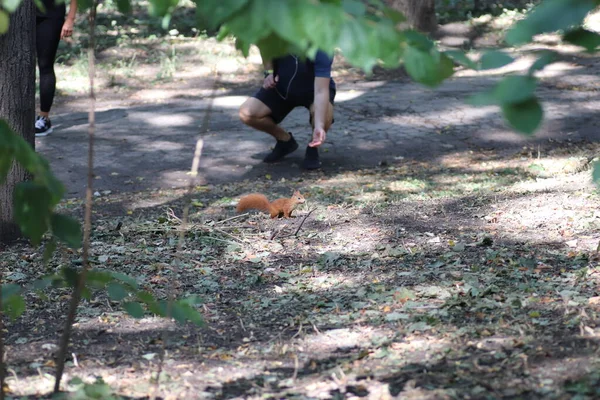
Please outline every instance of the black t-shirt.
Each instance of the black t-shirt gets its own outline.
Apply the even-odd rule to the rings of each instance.
[[[317,51],[314,61],[307,59],[303,60],[291,54],[277,59],[273,60],[275,74],[280,78],[276,87],[278,92],[284,97],[290,94],[299,95],[310,94],[314,92],[314,81],[315,77],[319,77],[330,78],[330,90],[335,90],[336,86],[334,81],[331,77],[331,71],[333,59],[322,51]]]
[[[64,1],[59,3],[60,0],[41,0],[46,10],[45,14],[40,10],[36,8],[36,16],[41,17],[57,19],[64,19],[66,14],[66,5]]]

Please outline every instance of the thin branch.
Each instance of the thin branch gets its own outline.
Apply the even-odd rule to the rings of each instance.
[[[293,236],[297,236],[304,223],[310,214],[316,210],[316,208],[313,208],[305,215],[303,220],[301,222]]]
[[[59,347],[54,389],[54,393],[58,393],[60,389],[60,384],[64,370],[68,346],[70,339],[73,324],[75,320],[77,309],[81,298],[81,294],[86,282],[87,272],[89,268],[89,257],[91,226],[93,179],[93,168],[94,164],[93,153],[95,126],[95,94],[94,87],[95,65],[95,31],[97,0],[92,0],[89,16],[89,30],[90,34],[88,52],[88,65],[90,90],[89,93],[90,102],[88,136],[88,169],[84,224],[82,257],[83,265],[77,284],[73,291],[69,306],[68,314],[63,333],[60,340]]]
[[[4,400],[5,396],[4,390],[5,378],[6,366],[4,360],[4,348],[3,331],[4,327],[3,323],[4,315],[3,311],[2,294],[2,270],[0,267],[0,400]]]
[[[195,185],[201,158],[204,140],[201,138],[197,140],[186,196],[186,203],[181,221],[181,228],[179,231],[176,255],[181,263],[181,255],[187,229],[188,219],[191,199]],[[169,337],[169,332],[167,327],[164,328],[162,338],[162,346],[160,351],[154,392],[151,397],[154,399],[159,391],[160,381],[160,377],[163,370],[167,344]],[[220,79],[218,74],[215,70],[215,77],[209,103],[202,123],[200,135],[203,136],[208,132],[213,106],[214,100]],[[171,318],[172,306],[175,299],[174,291],[170,279],[167,287],[168,295],[168,300],[166,314],[167,320]],[[177,276],[178,265],[174,265],[175,276]]]

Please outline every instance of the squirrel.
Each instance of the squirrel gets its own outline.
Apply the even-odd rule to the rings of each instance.
[[[292,213],[297,207],[300,204],[305,203],[305,199],[299,191],[295,191],[291,198],[282,198],[269,202],[265,195],[258,193],[251,194],[241,197],[237,206],[237,212],[242,212],[251,209],[255,209],[267,212],[269,213],[272,219],[278,217],[290,218]]]

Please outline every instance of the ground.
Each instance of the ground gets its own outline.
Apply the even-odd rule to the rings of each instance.
[[[100,291],[80,307],[65,375],[91,381],[101,376],[118,395],[139,398],[153,394],[153,380],[165,330],[170,332],[159,394],[162,398],[419,399],[542,399],[598,398],[600,394],[600,302],[598,257],[600,217],[597,188],[591,183],[590,163],[598,153],[598,59],[583,57],[551,36],[540,38],[535,47],[511,51],[520,59],[515,65],[485,74],[462,71],[435,92],[412,83],[399,71],[364,76],[337,59],[335,75],[339,87],[335,123],[322,153],[323,171],[308,173],[299,169],[301,151],[275,166],[259,162],[272,142],[240,124],[235,109],[256,87],[260,70],[255,56],[243,61],[230,44],[172,32],[170,37],[142,42],[129,25],[119,23],[100,42],[92,266],[134,275],[141,286],[161,298],[173,289],[178,296],[201,295],[205,326],[179,325],[150,316],[136,321]],[[26,314],[6,327],[8,385],[14,396],[40,397],[51,390],[57,332],[61,332],[69,291],[58,289],[28,294]],[[55,133],[35,143],[68,188],[68,198],[60,206],[61,211],[80,216],[85,185],[86,121],[85,78],[79,61],[67,60],[59,65],[59,95],[54,113]],[[538,92],[544,103],[547,121],[534,138],[522,138],[508,129],[495,108],[471,108],[463,99],[494,83],[501,75],[528,67],[535,50],[550,47],[561,52],[562,61],[542,74]],[[6,280],[26,285],[47,273],[80,263],[81,254],[61,248],[46,266],[42,261],[42,250],[20,243],[4,249],[0,259]],[[237,215],[233,209],[240,195],[258,190],[272,198],[290,195],[297,188],[309,199],[294,220],[271,220],[259,213]],[[479,48],[496,44],[504,19],[482,20],[477,23],[447,25],[439,32],[441,45]],[[199,136],[205,139],[199,181],[187,192],[193,149]],[[284,124],[307,139],[307,112],[297,111]],[[192,204],[183,244],[179,240],[185,204]],[[202,127],[204,115],[212,103],[208,132]],[[212,64],[218,65],[219,79],[214,93]]]

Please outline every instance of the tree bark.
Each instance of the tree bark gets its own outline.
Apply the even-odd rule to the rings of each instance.
[[[0,36],[0,118],[5,120],[11,128],[33,146],[35,146],[35,133],[34,129],[35,109],[35,8],[33,0],[23,0],[17,10],[11,15],[8,33]],[[28,175],[22,167],[15,164],[9,173],[6,182],[0,186],[0,242],[6,242],[16,239],[19,235],[19,231],[13,220],[13,191],[16,184],[26,179]]]
[[[413,28],[423,32],[432,33],[437,29],[437,21],[435,11],[435,4],[434,0],[387,0],[388,5],[404,14],[406,17],[409,25]]]

